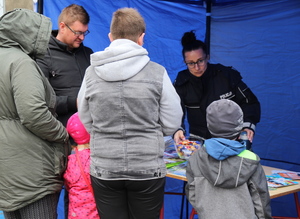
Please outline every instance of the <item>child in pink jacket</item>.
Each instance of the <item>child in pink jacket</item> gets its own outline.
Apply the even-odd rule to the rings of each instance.
[[[92,189],[90,177],[90,151],[89,146],[90,136],[81,122],[78,116],[78,113],[74,113],[69,119],[67,123],[66,128],[69,134],[74,140],[78,144],[74,148],[71,155],[69,155],[68,160],[68,165],[66,170],[64,174],[65,187],[69,194],[69,205],[68,218],[93,219],[99,219],[99,217],[95,202],[94,195]]]

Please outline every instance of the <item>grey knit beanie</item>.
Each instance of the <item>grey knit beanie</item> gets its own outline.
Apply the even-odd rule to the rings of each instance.
[[[238,136],[241,131],[243,127],[243,113],[239,105],[233,101],[226,99],[221,99],[211,103],[206,109],[207,115],[206,113],[207,125],[208,129],[213,137],[219,137],[228,139],[232,139]]]

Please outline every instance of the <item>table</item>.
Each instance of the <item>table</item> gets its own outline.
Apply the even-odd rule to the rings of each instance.
[[[297,217],[281,217],[273,216],[274,219],[300,219],[300,205],[298,196],[297,192],[300,192],[300,182],[299,180],[299,184],[282,187],[278,188],[275,190],[271,190],[269,191],[270,197],[271,199],[283,196],[290,194],[293,194],[294,196],[297,213]],[[173,174],[174,173],[169,173],[168,172],[167,177],[178,179],[186,182],[187,180],[187,178],[185,176]],[[272,167],[267,166],[263,166],[264,171],[266,175],[271,175],[273,170],[284,170]]]
[[[287,186],[278,188],[275,190],[273,190],[269,191],[270,197],[271,199],[279,197],[290,194],[300,192],[300,181],[298,179],[299,183],[299,184],[295,185]],[[272,170],[283,170],[281,169],[275,168],[267,166],[263,166],[264,171],[266,175],[270,175],[272,174]],[[299,201],[298,204],[299,206]]]
[[[269,191],[270,197],[271,199],[283,196],[290,194],[292,194],[294,195],[295,205],[296,205],[297,217],[281,217],[273,216],[274,219],[292,219],[292,218],[296,219],[300,219],[300,205],[298,196],[297,192],[300,192],[300,182],[298,179],[299,183],[299,184],[282,187],[278,188],[275,190],[271,190]],[[271,175],[273,169],[274,170],[283,170],[281,169],[265,166],[263,166],[263,168],[265,172],[266,175]]]

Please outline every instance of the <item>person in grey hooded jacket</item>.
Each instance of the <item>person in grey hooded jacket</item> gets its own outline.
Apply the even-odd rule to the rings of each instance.
[[[270,200],[266,178],[258,156],[245,148],[247,143],[236,141],[243,127],[243,113],[239,105],[232,101],[227,99],[223,99],[212,102],[207,108],[207,112],[206,116],[207,122],[207,126],[213,138],[204,141],[204,145],[190,157],[187,167],[186,175],[188,180],[186,187],[186,191],[187,197],[201,219],[231,219],[235,218],[242,219],[272,219],[271,215]]]
[[[6,219],[53,219],[57,218],[57,206],[59,194],[63,184],[62,176],[66,162],[66,154],[68,150],[68,134],[64,127],[55,117],[55,92],[36,63],[34,59],[41,58],[45,53],[49,40],[52,25],[50,19],[42,15],[26,9],[17,9],[4,14],[0,19],[0,94],[0,200],[0,208],[4,213]]]
[[[105,50],[91,55],[91,66],[87,69],[78,97],[78,110],[80,119],[91,134],[91,176],[99,214],[101,219],[110,219],[114,218],[123,219],[135,218],[152,219],[158,218],[159,212],[163,202],[166,167],[163,159],[164,147],[164,135],[172,135],[180,126],[182,114],[179,98],[164,67],[150,60],[147,50],[142,47],[145,33],[145,25],[144,20],[136,10],[131,8],[121,8],[114,13],[109,36],[111,43]]]

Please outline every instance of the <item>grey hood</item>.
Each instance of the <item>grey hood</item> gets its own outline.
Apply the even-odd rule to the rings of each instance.
[[[112,42],[104,51],[97,52],[91,55],[91,66],[94,67],[96,74],[101,78],[106,81],[119,81],[128,79],[137,74],[140,70],[144,68],[146,64],[150,61],[147,50],[140,46],[136,43],[130,40],[124,39],[117,39]]]
[[[43,15],[36,13],[32,13],[32,11],[27,9],[16,9],[5,14],[0,18],[0,46],[9,48],[12,47],[19,47],[22,51],[28,55],[33,58],[43,58],[44,55],[49,42],[51,32],[52,24],[50,18],[46,17]],[[20,31],[20,29],[25,30],[27,31]]]
[[[257,160],[253,160],[237,156],[233,156],[226,159],[222,161],[221,160],[217,160],[209,155],[209,154],[205,152],[205,147],[201,147],[193,156],[195,156],[193,159],[197,161],[197,165],[203,176],[213,185],[217,187],[226,188],[234,188],[246,183],[256,170],[259,164],[260,160],[257,155]]]

